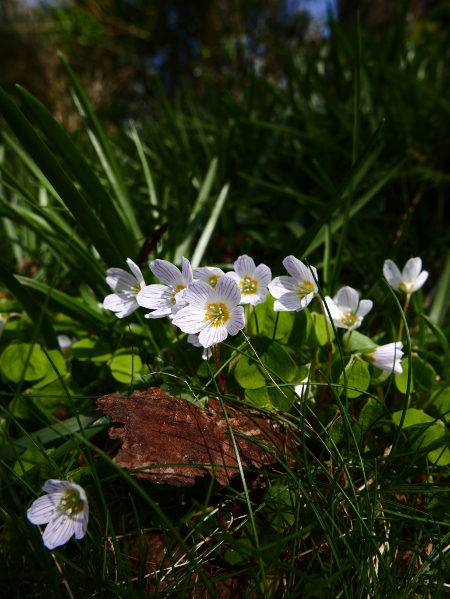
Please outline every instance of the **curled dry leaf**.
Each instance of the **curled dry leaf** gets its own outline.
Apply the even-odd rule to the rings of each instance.
[[[125,424],[122,428],[113,427],[109,431],[110,438],[123,440],[122,447],[115,458],[117,464],[130,470],[143,469],[132,474],[157,484],[170,484],[176,486],[192,486],[196,476],[212,475],[215,467],[217,481],[223,485],[229,484],[233,478],[239,475],[236,457],[219,400],[209,398],[209,408],[203,409],[183,399],[167,396],[162,389],[150,387],[145,392],[135,391],[131,397],[108,394],[97,401],[98,408],[113,420]],[[274,454],[283,452],[293,455],[293,448],[287,430],[279,426],[276,421],[262,418],[259,412],[248,410],[243,412],[227,405],[226,410],[234,435],[243,467],[260,467],[276,463]],[[258,443],[263,443],[265,447],[261,447]],[[178,467],[171,464],[183,464]]]

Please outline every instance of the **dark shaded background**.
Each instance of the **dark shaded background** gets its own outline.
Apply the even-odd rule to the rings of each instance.
[[[195,95],[201,96],[206,82],[211,79],[232,93],[240,93],[234,82],[245,82],[253,72],[282,83],[283,75],[279,54],[319,42],[328,32],[323,17],[327,11],[352,27],[359,7],[363,26],[385,27],[407,10],[416,19],[442,2],[438,0],[411,0],[405,2],[386,0],[213,0],[87,0],[0,0],[0,53],[2,57],[0,84],[9,93],[14,94],[14,84],[19,83],[40,99],[69,130],[74,128],[77,119],[68,91],[68,84],[56,55],[57,50],[61,50],[72,65],[96,110],[103,116],[113,119],[128,117],[140,109],[146,110],[147,102],[154,94],[154,74],[158,75],[170,98],[186,81]]]

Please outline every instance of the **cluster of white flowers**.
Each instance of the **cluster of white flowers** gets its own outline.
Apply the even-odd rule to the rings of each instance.
[[[181,270],[166,260],[155,260],[149,264],[150,270],[162,284],[146,285],[139,267],[128,258],[127,262],[133,274],[117,268],[108,269],[106,280],[114,292],[106,297],[103,304],[104,308],[114,311],[119,319],[128,316],[140,306],[152,310],[146,317],[150,319],[169,317],[175,325],[188,335],[188,342],[206,349],[225,340],[228,335],[236,335],[245,327],[244,305],[249,304],[255,306],[265,301],[268,289],[275,299],[274,311],[299,311],[307,307],[318,293],[318,273],[312,265],[308,267],[294,256],[288,256],[282,262],[289,276],[280,276],[271,280],[271,270],[264,264],[256,266],[254,260],[245,254],[235,261],[233,271],[226,273],[218,267],[192,268],[188,260],[183,257]],[[360,293],[348,286],[340,288],[334,298],[326,296],[327,318],[337,327],[346,329],[349,333],[361,326],[363,319],[374,306],[370,299],[360,299]],[[409,295],[425,283],[429,273],[423,271],[421,258],[412,258],[406,264],[402,273],[390,259],[385,262],[383,272],[390,286]],[[402,344],[398,342],[381,347],[361,355],[379,368],[400,373],[401,369]],[[203,356],[206,360],[210,352],[206,351]]]

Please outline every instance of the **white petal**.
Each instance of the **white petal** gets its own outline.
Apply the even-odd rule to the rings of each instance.
[[[58,344],[60,349],[63,351],[69,349],[72,345],[72,340],[66,335],[57,335]]]
[[[138,285],[138,281],[129,273],[119,268],[109,268],[107,272],[106,282],[113,290],[119,293],[133,289]]]
[[[413,283],[418,276],[422,269],[422,261],[420,257],[415,257],[417,258],[412,258],[408,260],[403,269],[402,274],[402,278],[404,283]]]
[[[73,516],[75,537],[78,540],[83,538],[86,533],[89,515],[89,508],[88,503],[86,500],[83,511]]]
[[[145,282],[142,274],[140,269],[131,259],[127,258],[127,263],[131,271],[139,284],[140,284],[141,288],[145,287]]]
[[[225,273],[225,276],[230,278],[233,279],[238,285],[241,281],[241,278],[236,272],[232,271]]]
[[[187,339],[188,343],[189,343],[196,347],[202,347],[202,346],[198,339],[198,335],[194,334],[189,334]]]
[[[372,358],[375,366],[383,370],[397,374],[402,374],[401,360],[404,352],[402,351],[403,345],[401,342],[387,344],[379,347],[378,347],[369,354]]]
[[[138,293],[136,297],[137,303],[141,306],[150,309],[157,309],[163,307],[167,307],[171,308],[173,304],[172,299],[173,291],[165,285],[157,284],[152,284],[147,286]]]
[[[27,511],[27,518],[32,524],[39,525],[46,524],[52,519],[59,502],[63,495],[58,493],[53,495],[45,495],[35,500],[31,506]]]
[[[197,307],[191,304],[181,309],[173,318],[173,324],[179,327],[183,332],[195,334],[202,330],[207,325],[207,321],[205,319],[205,310]]]
[[[267,288],[271,281],[271,269],[264,264],[260,264],[255,270],[253,274],[253,278],[258,281],[258,290],[261,285],[261,288]]]
[[[47,480],[41,489],[47,493],[63,493],[69,489],[71,489],[73,483],[68,482],[54,479]]]
[[[385,260],[383,268],[383,274],[386,280],[393,289],[397,290],[399,289],[399,285],[402,281],[402,275],[399,269],[395,263],[391,260]]]
[[[213,288],[206,283],[199,281],[191,283],[185,291],[183,299],[189,304],[198,308],[206,309],[207,304],[211,302],[211,298],[215,297],[215,292]]]
[[[221,269],[214,267],[199,267],[193,269],[193,281],[201,281],[210,284],[208,280],[212,277],[216,277],[219,278],[225,274]]]
[[[149,266],[154,275],[164,284],[175,288],[179,285],[184,285],[184,281],[182,275],[180,271],[176,266],[169,262],[165,260],[157,259],[149,264]]]
[[[363,318],[362,317],[358,317],[358,318],[352,327],[348,327],[348,331],[350,332],[357,329],[361,326]]]
[[[359,307],[356,313],[357,316],[362,318],[368,314],[371,310],[373,306],[373,302],[370,300],[361,300],[359,304]]]
[[[341,288],[337,293],[334,300],[342,310],[344,312],[353,311],[351,312],[356,313],[358,307],[359,299],[356,290],[348,286]]]
[[[292,292],[295,293],[297,292],[297,286],[295,281],[292,277],[284,276],[279,276],[274,279],[269,285],[269,290],[272,296],[277,299],[286,293]]]
[[[235,307],[230,313],[229,319],[225,324],[229,334],[233,336],[238,334],[245,326],[244,307],[240,306]]]
[[[221,277],[218,281],[215,289],[217,296],[217,301],[223,302],[227,305],[228,309],[230,309],[238,305],[241,301],[241,292],[238,285],[232,278],[228,277]]]
[[[152,319],[156,319],[165,317],[169,317],[171,316],[173,312],[173,308],[168,306],[166,307],[162,307],[144,315],[145,318]]]
[[[305,296],[301,301],[301,307],[296,310],[298,311],[307,307],[313,300],[315,296],[315,292],[313,292]],[[282,297],[281,300],[282,302]]]
[[[248,300],[248,304],[249,303],[254,306],[259,304],[265,301],[267,294],[267,288],[263,288],[262,290],[257,293],[253,294],[247,296]],[[241,303],[245,303],[242,300]]]
[[[337,328],[341,328],[349,330],[349,327],[345,324],[339,319],[333,318],[333,322],[334,324]]]
[[[294,256],[292,255],[287,257],[283,260],[283,264],[288,272],[297,282],[301,282],[305,280],[311,280],[311,275],[308,268],[299,260]]]
[[[183,282],[186,287],[193,281],[193,273],[192,268],[188,259],[184,257],[182,259],[182,272]]]
[[[75,528],[75,524],[73,520],[70,516],[65,515],[54,518],[47,526],[44,532],[43,538],[44,544],[48,549],[54,549],[54,548],[65,544],[73,535]]]
[[[203,347],[208,348],[223,341],[227,338],[228,332],[226,326],[222,324],[223,325],[216,326],[209,324],[205,329],[200,332],[199,336],[199,340]]]
[[[129,294],[112,294],[105,297],[103,304],[104,309],[110,310],[116,313],[117,318],[122,318],[128,316],[140,307],[135,298],[130,298]]]
[[[210,357],[211,359],[212,354],[211,350],[208,348],[204,348],[202,354],[202,359],[205,360],[209,360]],[[199,344],[200,346],[202,345],[200,344]]]
[[[423,286],[428,278],[429,274],[427,271],[422,271],[419,275],[414,281],[412,285],[411,292],[417,291],[419,289]]]
[[[253,259],[247,255],[241,255],[234,263],[234,268],[237,274],[242,278],[246,276],[252,277],[254,271],[256,267]]]
[[[325,300],[326,306],[328,307],[329,311],[334,322],[339,321],[340,318],[344,316],[344,315],[341,309],[331,297],[327,296],[326,295]],[[327,311],[327,318],[329,321],[329,317]],[[342,326],[342,322],[341,325],[335,325],[338,326]],[[345,327],[340,327],[343,328]]]
[[[79,485],[71,481],[69,484],[69,488],[70,488],[78,492],[80,499],[81,499],[86,502],[87,502],[87,498],[85,490]]]
[[[280,296],[274,303],[274,311],[297,311],[302,309],[307,306],[303,304],[298,293],[293,293],[289,292]]]

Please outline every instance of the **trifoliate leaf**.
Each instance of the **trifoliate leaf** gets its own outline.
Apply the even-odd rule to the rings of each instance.
[[[142,362],[140,357],[138,354],[125,353],[114,356],[110,364],[111,375],[118,381],[122,383],[126,383],[130,384],[133,376],[135,376],[142,369]]]
[[[25,343],[15,343],[8,346],[1,355],[0,362],[0,368],[3,374],[12,382],[17,383],[20,381],[26,367],[26,371],[24,377],[24,381],[33,381],[41,379],[47,374],[49,364],[44,352],[37,347],[33,347],[27,364],[28,356],[32,345]]]
[[[245,389],[245,398],[251,403],[258,406],[262,407],[266,406],[270,404],[270,400],[268,391],[266,386],[255,389]]]
[[[349,398],[354,398],[358,397],[367,390],[370,384],[370,376],[368,364],[358,357],[356,357],[350,361],[345,370],[347,381],[347,393]],[[343,372],[339,379],[340,385],[344,386],[345,382]],[[340,394],[344,391],[343,387],[339,387],[338,392]]]
[[[342,341],[342,345],[346,348],[348,343],[348,349],[350,353],[359,352],[377,347],[377,343],[370,338],[356,331],[349,332],[347,331],[343,336]],[[348,340],[350,335],[350,342]]]
[[[436,420],[424,412],[415,408],[410,408],[406,410],[405,417],[403,423],[403,427],[404,429],[414,425],[422,424],[432,422]],[[394,422],[397,426],[400,424],[402,416],[402,410],[393,413],[392,418]]]
[[[72,346],[72,355],[77,359],[81,361],[86,361],[88,360],[101,363],[108,361],[111,357],[111,348],[108,343],[100,339],[93,337],[89,337],[80,340]]]

